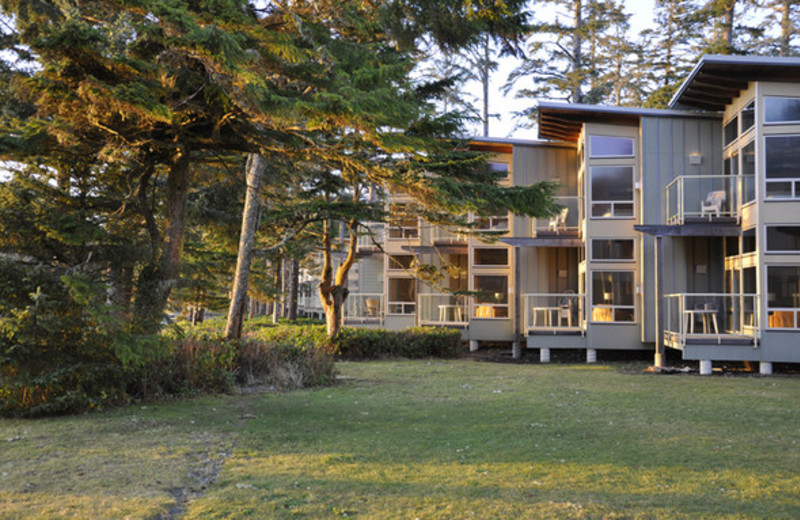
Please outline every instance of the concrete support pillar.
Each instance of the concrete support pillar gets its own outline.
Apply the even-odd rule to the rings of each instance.
[[[765,362],[763,361],[759,363],[759,373],[762,375],[772,375],[772,363],[770,362]]]
[[[512,345],[512,358],[515,359],[520,359],[522,350],[521,347],[521,341],[514,341]]]
[[[469,348],[470,352],[474,352],[478,351],[479,347],[479,342],[476,340],[470,340],[469,343]]]
[[[596,349],[587,349],[586,354],[586,362],[589,363],[596,363],[597,359],[597,353]]]
[[[540,363],[549,363],[550,361],[550,349],[548,348],[543,348],[541,349],[540,350]]]
[[[711,375],[712,373],[712,361],[710,360],[700,360],[699,365],[699,369],[700,375]]]
[[[658,368],[664,367],[664,361],[663,357],[664,357],[663,353],[659,352],[655,352],[654,366]]]

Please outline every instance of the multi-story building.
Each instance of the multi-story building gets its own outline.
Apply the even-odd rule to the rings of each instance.
[[[493,243],[408,219],[376,227],[374,237],[364,237],[357,266],[351,279],[346,314],[347,323],[392,328],[420,325],[458,327],[474,349],[482,342],[514,342],[516,354],[523,347],[538,349],[544,362],[552,349],[585,349],[591,362],[599,349],[655,350],[657,364],[661,364],[665,347],[681,350],[685,359],[700,360],[701,373],[711,373],[712,361],[758,361],[762,372],[769,373],[773,362],[800,362],[800,58],[706,56],[700,61],[665,110],[550,103],[539,103],[539,140],[474,139],[472,147],[493,153],[490,166],[509,173],[504,183],[519,186],[546,179],[560,182],[558,201],[565,209],[550,219],[531,219],[509,214],[478,218],[479,227],[502,235]],[[450,266],[450,274],[435,289],[412,277],[406,268],[414,261]],[[391,196],[387,203],[398,210],[411,201]]]

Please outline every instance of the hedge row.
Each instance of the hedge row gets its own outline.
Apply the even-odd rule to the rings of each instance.
[[[422,327],[416,327],[400,331],[394,331],[379,329],[351,328],[343,328],[333,342],[329,346],[329,350],[335,355],[344,359],[359,360],[394,358],[398,357],[411,359],[432,357],[443,358],[454,358],[460,356],[463,352],[463,343],[460,331],[446,328]]]

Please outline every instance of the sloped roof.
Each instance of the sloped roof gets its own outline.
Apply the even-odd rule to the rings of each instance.
[[[699,109],[713,111],[722,111],[752,81],[800,82],[800,58],[752,56],[704,55],[672,98],[669,105],[670,109]]]

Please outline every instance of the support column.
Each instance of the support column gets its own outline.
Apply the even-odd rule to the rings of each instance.
[[[512,347],[512,358],[515,359],[520,359],[522,350],[521,347],[521,341],[518,340],[513,342]]]
[[[699,365],[699,369],[700,375],[711,375],[712,373],[712,361],[710,360],[700,360]]]
[[[541,349],[540,350],[540,363],[549,363],[550,361],[550,349],[548,348],[543,348]]]
[[[589,363],[596,363],[597,359],[597,353],[596,349],[587,349],[586,354],[586,362]]]
[[[469,343],[469,348],[470,352],[474,352],[478,351],[479,346],[479,342],[476,340],[470,340]]]
[[[759,363],[759,373],[762,375],[772,375],[772,363],[770,362],[765,362],[763,361]]]
[[[664,339],[663,296],[663,248],[661,235],[655,235],[655,260],[656,264],[655,281],[655,333],[656,331],[654,366],[661,369],[664,365],[665,350]]]
[[[520,288],[521,284],[520,275],[520,247],[514,246],[513,250],[514,270],[514,276],[513,293],[512,297],[514,308],[514,320],[513,324],[514,330],[514,340],[512,350],[512,358],[517,359],[521,358],[521,344],[523,339],[521,332],[521,293]]]

